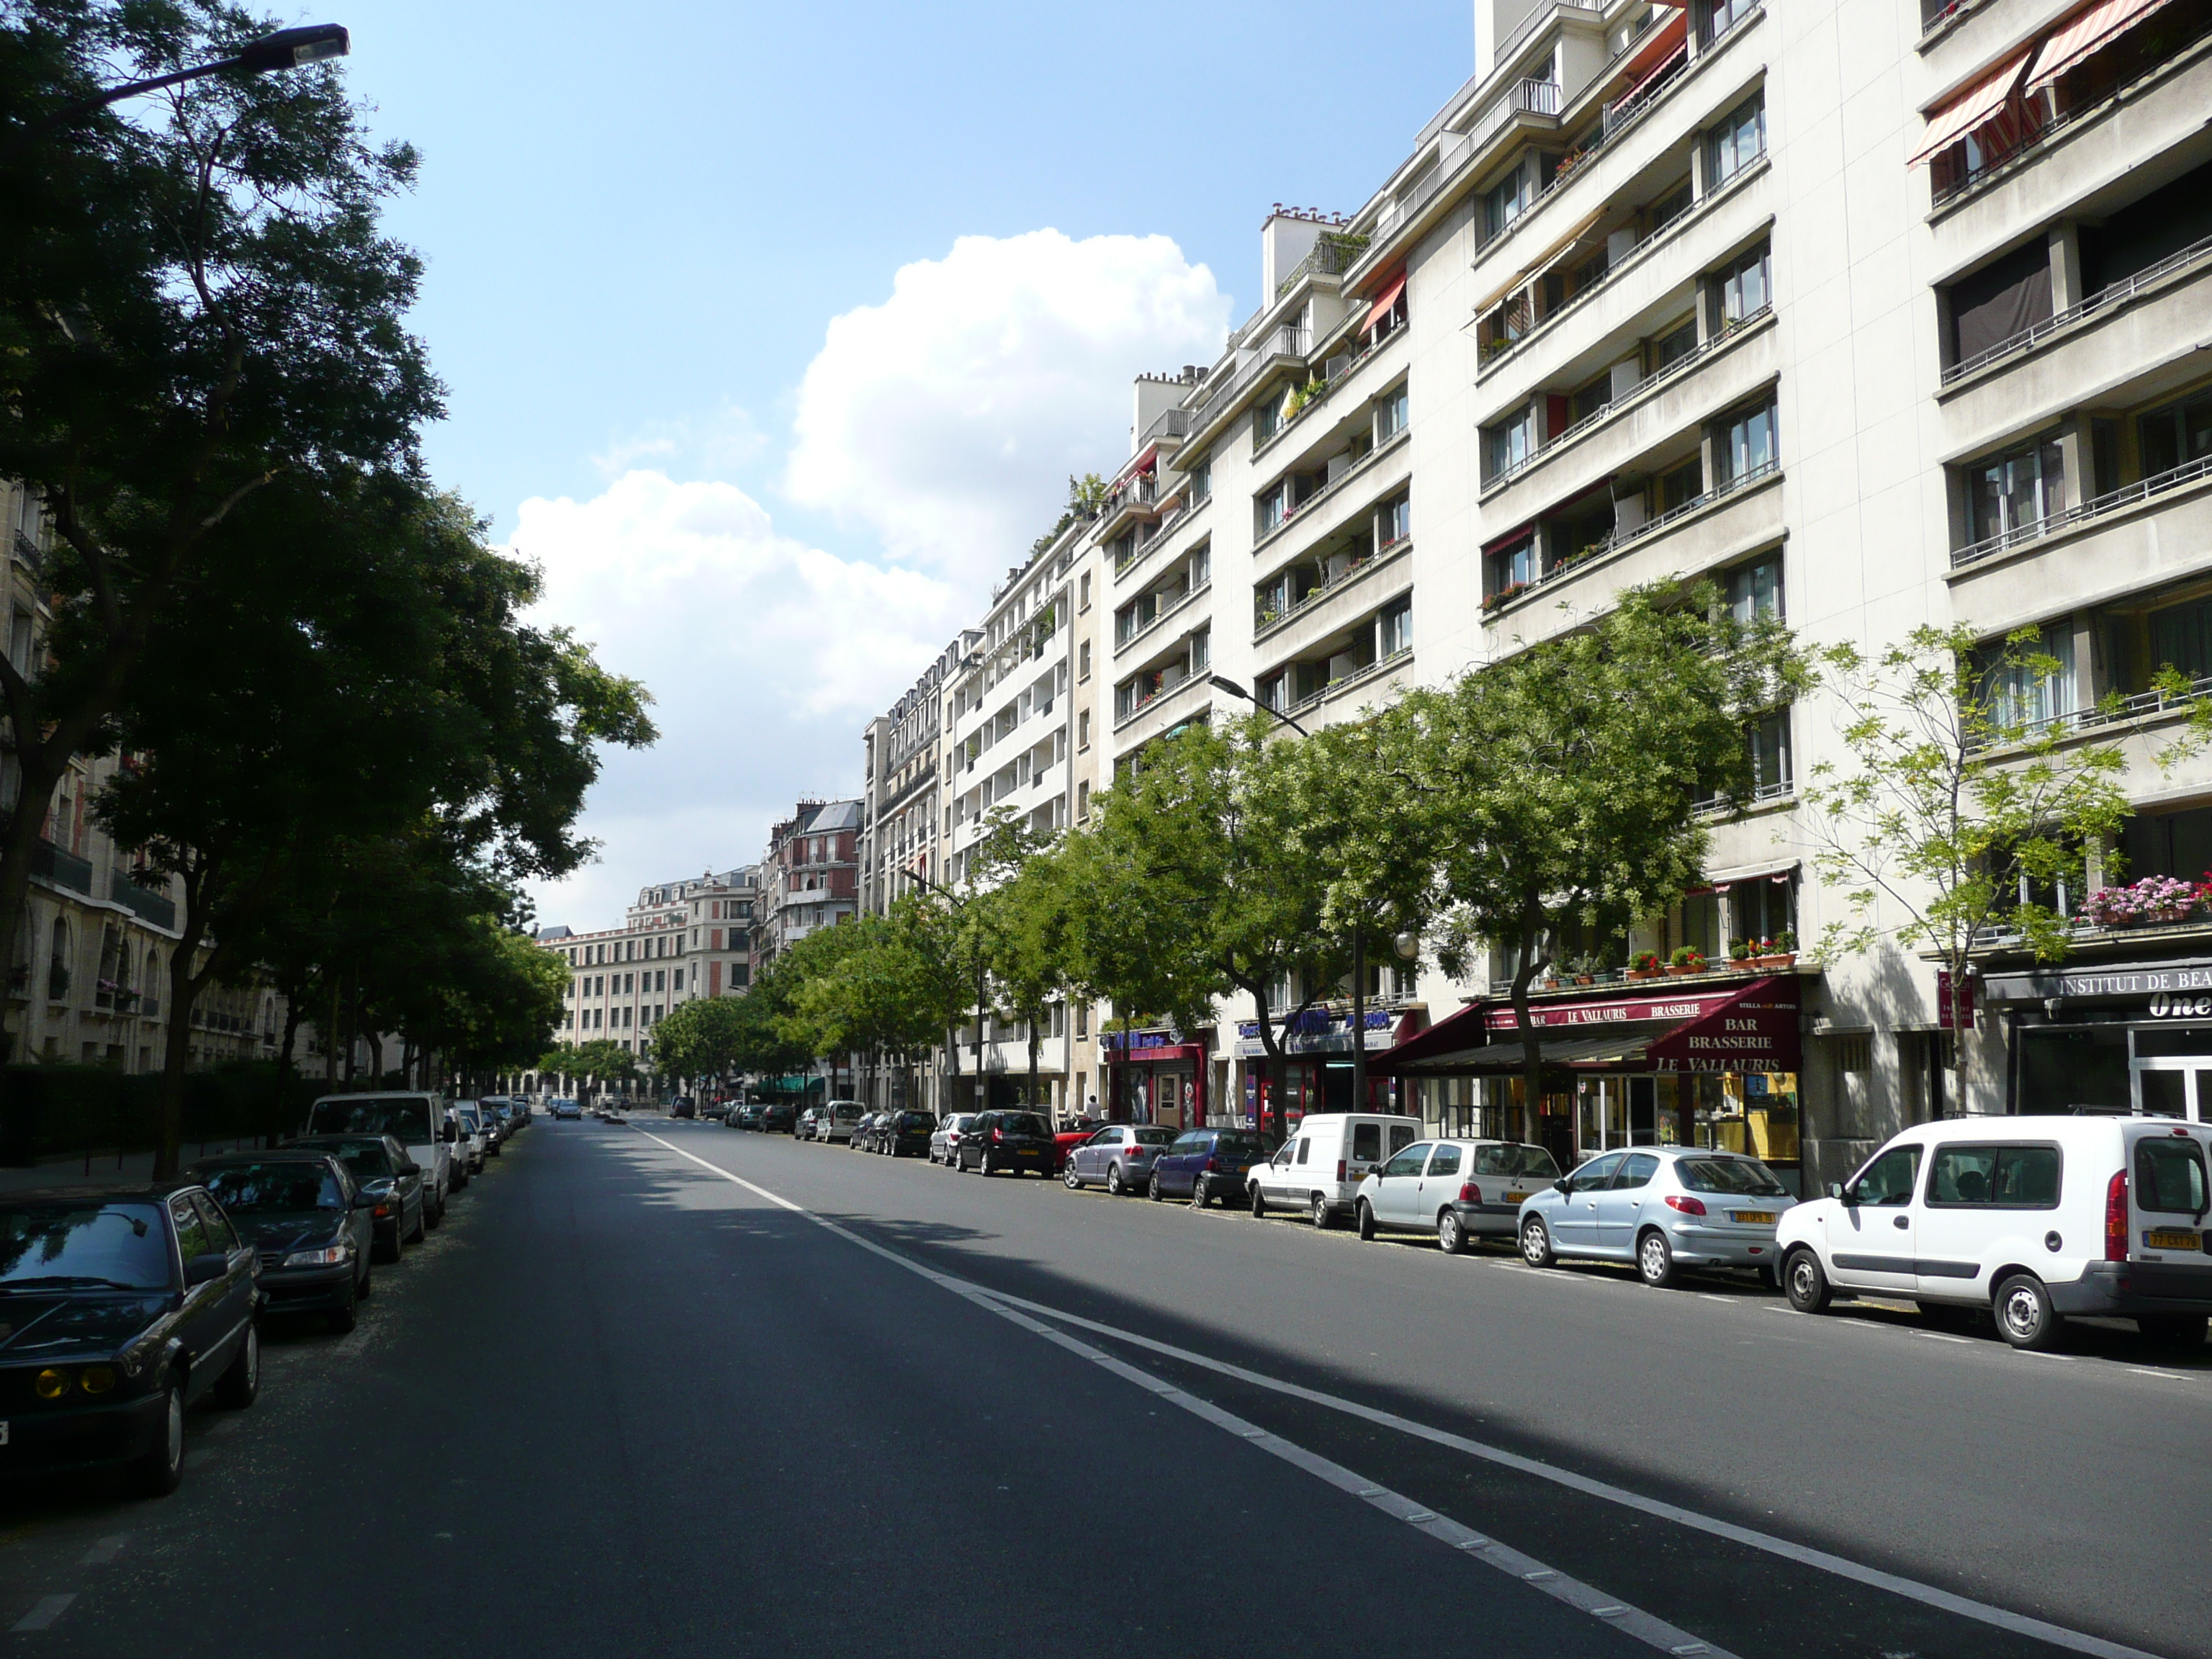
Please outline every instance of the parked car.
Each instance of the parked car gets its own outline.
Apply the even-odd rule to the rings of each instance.
[[[1892,1138],[1850,1181],[1832,1184],[1827,1196],[1791,1208],[1778,1229],[1785,1291],[1800,1311],[1821,1311],[1834,1294],[1868,1291],[1915,1298],[1925,1313],[1960,1307],[1989,1310],[2006,1341],[2026,1351],[2054,1346],[2069,1315],[2131,1317],[2145,1338],[2191,1346],[2203,1344],[2212,1305],[2212,1259],[2205,1222],[2212,1208],[2212,1126],[2157,1117],[2016,1116],[1923,1123]]]
[[[1064,1171],[1068,1155],[1097,1130],[1106,1126],[1106,1120],[1084,1116],[1066,1123],[1055,1132],[1055,1173]]]
[[[808,1107],[799,1112],[793,1123],[792,1132],[795,1139],[805,1141],[815,1139],[815,1125],[823,1110],[822,1107]]]
[[[557,1097],[550,1103],[549,1115],[555,1120],[580,1121],[583,1115],[581,1108],[577,1101],[572,1098]]]
[[[776,1103],[764,1106],[759,1125],[763,1132],[798,1133],[797,1122],[801,1115],[795,1107],[787,1103]]]
[[[672,1118],[695,1119],[697,1115],[697,1109],[694,1097],[688,1096],[678,1096],[672,1103],[670,1115]]]
[[[1523,1201],[1534,1192],[1549,1188],[1559,1173],[1548,1151],[1534,1145],[1486,1139],[1444,1139],[1414,1143],[1363,1180],[1356,1203],[1359,1237],[1370,1239],[1384,1231],[1433,1232],[1445,1254],[1461,1254],[1473,1239],[1484,1237],[1515,1237]]]
[[[338,1158],[363,1191],[375,1200],[372,1213],[376,1251],[381,1260],[391,1263],[400,1260],[404,1243],[421,1243],[424,1236],[422,1172],[392,1137],[320,1136],[290,1143],[296,1149],[326,1152]]]
[[[489,1135],[473,1101],[456,1101],[451,1109],[461,1135],[457,1146],[464,1147],[468,1162],[467,1174],[471,1177],[483,1170],[489,1152]]]
[[[1531,1267],[1549,1267],[1561,1257],[1633,1262],[1647,1285],[1669,1285],[1680,1266],[1749,1267],[1771,1285],[1777,1280],[1777,1222],[1797,1200],[1762,1162],[1745,1155],[1703,1148],[1648,1146],[1601,1153],[1522,1202],[1517,1220],[1522,1255]]]
[[[228,1219],[259,1254],[262,1307],[268,1315],[323,1312],[335,1330],[351,1331],[356,1321],[356,1305],[373,1288],[374,1198],[363,1194],[338,1158],[329,1152],[279,1150],[206,1158],[188,1174],[203,1183]]]
[[[123,1466],[138,1489],[153,1496],[173,1492],[182,1478],[185,1411],[204,1398],[230,1408],[251,1405],[258,1389],[256,1254],[198,1182],[25,1190],[0,1196],[0,1393],[7,1414],[0,1468],[11,1474],[94,1466]]]
[[[1052,1132],[1046,1120],[1036,1112],[1017,1109],[1001,1109],[982,1112],[963,1133],[955,1152],[955,1168],[988,1176],[1006,1170],[1019,1175],[1028,1170],[1050,1177],[1054,1152]]]
[[[948,1168],[957,1167],[957,1150],[960,1140],[978,1114],[972,1113],[953,1113],[942,1117],[932,1133],[929,1154],[932,1163],[940,1163]]]
[[[937,1121],[933,1114],[918,1109],[908,1109],[885,1115],[886,1121],[879,1126],[876,1138],[878,1152],[894,1158],[909,1154],[927,1157],[932,1148]]]
[[[1178,1139],[1176,1130],[1162,1126],[1109,1123],[1072,1150],[1060,1173],[1064,1182],[1071,1190],[1101,1183],[1111,1194],[1142,1193],[1149,1188],[1154,1160]]]
[[[749,1131],[757,1131],[762,1128],[768,1109],[764,1104],[748,1103],[739,1106],[732,1106],[726,1121],[729,1127]]]
[[[875,1135],[879,1124],[886,1114],[879,1111],[872,1110],[864,1113],[854,1126],[848,1139],[848,1149],[855,1152],[872,1152],[875,1150]]]
[[[1263,1139],[1254,1131],[1230,1128],[1200,1128],[1184,1133],[1152,1160],[1149,1192],[1152,1199],[1186,1198],[1195,1207],[1204,1207],[1215,1200],[1243,1196],[1251,1167],[1267,1159]]]
[[[824,1142],[849,1141],[865,1111],[862,1103],[855,1101],[839,1100],[826,1103],[816,1121],[815,1129],[816,1138]]]
[[[1421,1133],[1418,1119],[1382,1113],[1308,1114],[1268,1162],[1253,1166],[1248,1179],[1248,1192],[1253,1214],[1264,1217],[1272,1208],[1304,1211],[1315,1226],[1325,1229],[1355,1209],[1358,1187],[1368,1174],[1413,1144]]]
[[[456,1154],[458,1127],[451,1127],[438,1097],[428,1093],[407,1091],[330,1095],[319,1097],[311,1105],[303,1133],[308,1136],[325,1134],[388,1134],[399,1142],[410,1158],[423,1169],[429,1205],[424,1224],[434,1230],[444,1218],[448,1194],[466,1182],[465,1161]]]

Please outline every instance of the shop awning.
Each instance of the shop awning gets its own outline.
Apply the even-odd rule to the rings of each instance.
[[[1401,268],[1378,292],[1362,325],[1363,331],[1372,329],[1378,321],[1390,312],[1404,292],[1407,283],[1407,272]]]
[[[1802,996],[1796,975],[1767,975],[1673,992],[1663,981],[1628,994],[1605,993],[1546,1000],[1531,1007],[1531,1016],[1541,1035],[1543,1064],[1548,1066],[1619,1073],[1795,1072],[1802,1066]],[[1370,1062],[1369,1072],[1378,1076],[1513,1075],[1526,1064],[1516,1017],[1510,1004],[1490,1000],[1475,1004]]]
[[[2094,54],[2113,39],[2164,7],[2169,0],[2100,0],[2045,40],[2027,79],[2027,91],[2034,92]]]
[[[1929,112],[1921,147],[1909,158],[1908,166],[1920,166],[2001,112],[2025,73],[2033,46],[2024,46],[1981,78],[1957,94],[1947,104]]]

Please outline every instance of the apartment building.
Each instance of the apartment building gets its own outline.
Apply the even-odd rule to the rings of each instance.
[[[2212,301],[2210,9],[2200,0],[1861,0],[1770,7],[1757,0],[1479,0],[1476,75],[1426,123],[1383,188],[1349,216],[1277,210],[1262,227],[1262,302],[1222,356],[1146,422],[1098,526],[1113,589],[1113,756],[1256,699],[1305,726],[1351,717],[1415,679],[1434,684],[1583,623],[1628,586],[1673,575],[1711,578],[1741,615],[1781,615],[1806,639],[1882,646],[1923,623],[1966,622],[1990,641],[2032,628],[2067,673],[2016,691],[2034,714],[2124,745],[2137,811],[2118,848],[2130,872],[2197,878],[2212,860],[2212,763],[2152,764],[2185,713],[2151,684],[2161,665],[2212,687]],[[2083,924],[2065,969],[2039,972],[1995,938],[1973,1029],[1948,1030],[1929,962],[1893,947],[1815,970],[1802,957],[1638,999],[1616,982],[1547,993],[1541,1020],[1616,1031],[1611,1053],[1560,1038],[1557,1097],[1522,1101],[1517,1054],[1480,1057],[1500,1024],[1492,985],[1389,985],[1370,1048],[1474,995],[1398,1068],[1439,1126],[1538,1133],[1571,1154],[1633,1140],[1687,1139],[1753,1150],[1815,1184],[1908,1121],[2063,1102],[2199,1109],[2191,1055],[2212,1051],[2212,929],[2105,930]],[[1838,755],[1833,708],[1819,696],[1746,732],[1759,787],[1747,811],[1714,817],[1707,884],[1622,945],[1698,945],[1717,962],[1735,938],[1814,937],[1846,904],[1815,878],[1796,793],[1809,768]],[[1128,1079],[1116,1103],[1249,1110],[1229,1010],[1212,1031],[1124,1033],[1104,1057]],[[1689,1057],[1705,1021],[1758,1030],[1765,1057],[1717,1071]],[[1350,1035],[1321,1029],[1299,1101],[1341,1099]],[[1961,1038],[1978,1089],[1958,1097]]]
[[[572,974],[558,1039],[566,1043],[608,1039],[649,1060],[651,1030],[672,1008],[696,997],[741,994],[750,983],[752,939],[761,891],[759,868],[747,866],[643,887],[620,927],[580,933],[562,925],[541,928],[536,937],[541,945],[562,956]]]
[[[760,866],[759,922],[753,934],[754,970],[763,971],[777,955],[817,928],[834,925],[859,912],[861,840],[865,799],[856,798],[830,802],[800,800],[793,816],[772,828],[769,848]]]
[[[864,789],[860,842],[861,910],[883,915],[896,898],[944,878],[940,758],[946,713],[941,689],[981,640],[980,631],[963,629],[886,714],[870,721],[863,735]]]

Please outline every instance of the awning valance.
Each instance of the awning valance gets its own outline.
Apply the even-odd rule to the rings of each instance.
[[[1620,1073],[1793,1072],[1802,1067],[1802,995],[1795,975],[1769,975],[1710,988],[1673,990],[1665,981],[1636,992],[1545,1001],[1529,1011],[1540,1036],[1544,1066]],[[1514,1075],[1526,1064],[1517,1018],[1511,1006],[1493,1000],[1474,1004],[1370,1063],[1370,1074],[1407,1076]]]
[[[1989,73],[1959,93],[1945,105],[1929,113],[1921,146],[1909,160],[1908,166],[1920,166],[2001,112],[2022,78],[2033,47],[2024,46]]]
[[[2027,89],[2031,93],[2047,84],[2091,56],[2118,35],[2165,6],[2169,0],[2100,0],[2046,40],[2027,78]]]
[[[1362,325],[1363,331],[1372,329],[1378,321],[1391,311],[1405,291],[1407,282],[1407,272],[1401,268],[1378,292]]]

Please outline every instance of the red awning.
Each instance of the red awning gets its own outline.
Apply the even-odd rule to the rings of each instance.
[[[1662,25],[1656,32],[1632,55],[1626,70],[1636,78],[1633,84],[1618,101],[1626,101],[1676,56],[1686,51],[1687,19],[1686,9]]]
[[[1909,158],[1908,166],[1920,166],[2001,112],[2021,81],[2033,48],[2025,46],[1984,76],[1954,95],[1946,105],[1929,113],[1920,148]]]
[[[1483,544],[1481,551],[1486,555],[1501,550],[1526,540],[1533,536],[1537,527],[1534,521],[1522,525],[1511,532]]]
[[[1802,1067],[1801,998],[1798,979],[1784,974],[1689,989],[1678,979],[1658,980],[1628,994],[1610,993],[1545,1000],[1530,1008],[1547,1066],[1626,1073],[1745,1071],[1792,1072]],[[1510,1075],[1524,1064],[1516,1014],[1509,1003],[1479,1002],[1370,1061],[1372,1075]]]
[[[2033,92],[2095,53],[2111,40],[2167,4],[2169,0],[2100,0],[2046,40],[2028,76],[2027,90]]]
[[[1377,295],[1362,326],[1364,331],[1371,330],[1377,321],[1390,312],[1404,292],[1407,282],[1407,272],[1401,268],[1385,284]]]

